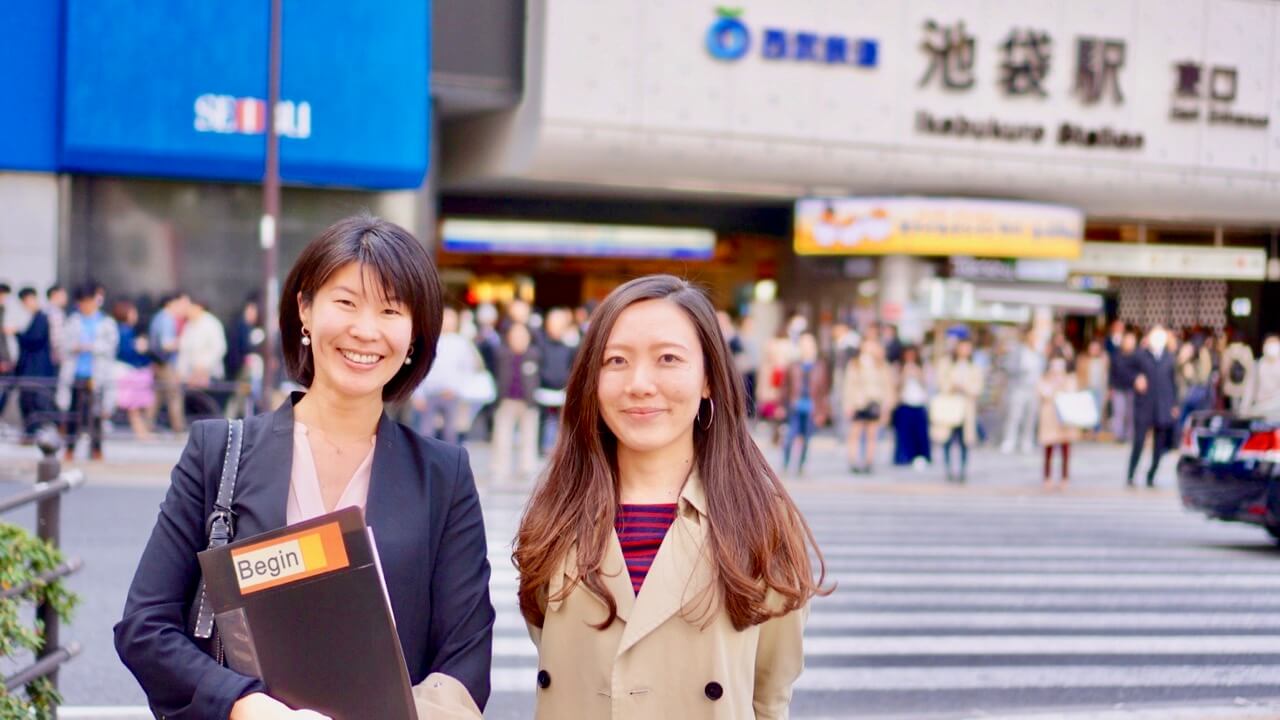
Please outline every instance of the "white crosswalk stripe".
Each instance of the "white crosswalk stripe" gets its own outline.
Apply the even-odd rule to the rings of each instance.
[[[806,671],[797,685],[793,717],[832,716],[832,692],[853,718],[865,699],[897,693],[954,693],[960,707],[977,693],[1047,693],[1083,689],[1111,694],[1118,702],[1141,690],[1178,692],[1180,698],[1228,699],[1268,687],[1280,695],[1280,557],[1259,538],[1255,548],[1185,539],[1206,536],[1202,521],[1185,513],[1174,500],[1145,497],[1017,497],[943,494],[911,496],[838,493],[793,489],[818,539],[838,590],[830,597],[815,599],[806,631]],[[499,614],[495,643],[494,700],[504,707],[532,707],[537,657],[515,605],[516,574],[510,566],[510,543],[523,498],[499,495],[485,498],[494,573],[491,587]]]

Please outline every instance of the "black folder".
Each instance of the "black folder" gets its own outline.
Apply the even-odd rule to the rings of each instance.
[[[312,709],[338,720],[417,720],[411,688],[373,538],[359,508],[348,508],[198,554],[229,668],[262,679],[270,695],[296,709]]]

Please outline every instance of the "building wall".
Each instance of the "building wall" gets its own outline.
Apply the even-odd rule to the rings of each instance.
[[[1272,52],[1280,35],[1280,6],[1264,0],[909,0],[760,0],[738,4],[751,44],[739,60],[716,59],[708,48],[708,31],[718,20],[715,5],[670,0],[632,3],[539,0],[529,3],[525,97],[520,109],[460,126],[447,136],[446,185],[595,184],[675,195],[704,192],[782,197],[873,193],[972,194],[1035,198],[1077,205],[1092,216],[1260,223],[1280,221],[1280,75]],[[822,49],[830,38],[875,42],[876,62],[870,67],[797,59],[798,34],[813,33]],[[1013,94],[1004,87],[1004,44],[1013,30],[1043,32],[1040,55],[1019,35],[1010,63],[1035,62],[1043,93]],[[954,52],[935,65],[945,29],[958,44],[972,40],[972,63],[967,68]],[[766,30],[782,30],[787,48],[785,59],[765,57]],[[1177,67],[1186,61],[1199,65],[1200,80],[1189,84]],[[1256,124],[1209,121],[1209,113],[1256,120]],[[993,138],[991,122],[1019,139]],[[1179,89],[1199,91],[1198,97],[1179,97]],[[1091,94],[1089,78],[1101,80]]]
[[[58,257],[59,237],[59,185],[57,176],[45,173],[18,173],[0,172],[0,248],[0,281],[9,283],[15,292],[24,285],[34,286],[41,292],[55,281]]]

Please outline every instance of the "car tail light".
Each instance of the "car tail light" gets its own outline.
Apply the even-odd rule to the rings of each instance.
[[[1186,455],[1199,456],[1199,451],[1198,444],[1196,443],[1194,430],[1189,426],[1183,433],[1181,443],[1181,452]]]
[[[1271,429],[1263,431],[1252,432],[1240,448],[1237,456],[1239,459],[1258,460],[1273,462],[1280,462],[1280,429]]]

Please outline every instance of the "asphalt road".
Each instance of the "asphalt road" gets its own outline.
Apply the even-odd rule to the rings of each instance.
[[[794,717],[974,717],[1036,711],[1094,715],[1106,709],[1146,709],[1160,717],[1172,708],[1243,707],[1280,700],[1280,551],[1259,529],[1211,523],[1181,510],[1171,486],[1171,460],[1161,475],[1165,489],[1126,491],[1119,486],[1123,455],[1118,447],[1079,447],[1074,454],[1076,477],[1067,491],[1046,494],[1038,488],[1036,458],[975,452],[967,487],[947,486],[936,471],[882,470],[870,476],[847,475],[840,449],[827,439],[815,446],[806,475],[786,480],[817,534],[837,591],[814,602],[806,639],[807,669],[797,687],[792,709]],[[64,547],[87,564],[70,582],[83,601],[75,621],[63,633],[86,648],[61,674],[69,717],[125,717],[144,704],[142,693],[114,655],[110,632],[165,488],[164,458],[177,449],[162,445],[146,449],[116,447],[117,464],[87,467],[92,482],[65,498]],[[524,719],[532,714],[536,657],[516,608],[508,545],[525,495],[520,488],[484,489],[497,619],[493,694],[487,717]],[[25,449],[0,447],[0,462],[11,470],[22,467]],[[29,525],[35,516],[26,510],[3,518]],[[486,453],[479,447],[473,463],[483,481]],[[0,497],[20,489],[20,483],[0,480]]]

